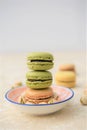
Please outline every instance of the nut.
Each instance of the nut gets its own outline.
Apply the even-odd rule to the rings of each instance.
[[[83,105],[87,105],[87,95],[83,95],[80,100],[80,101]]]
[[[13,86],[12,84],[12,88],[18,87],[22,86],[22,82],[16,82]]]

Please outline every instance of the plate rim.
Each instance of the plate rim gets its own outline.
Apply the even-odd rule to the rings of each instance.
[[[49,104],[23,104],[13,101],[8,98],[8,93],[12,91],[13,90],[17,89],[18,88],[22,88],[27,86],[22,86],[9,89],[5,94],[5,99],[11,103],[22,106],[47,106],[56,105],[67,102],[68,101],[74,97],[74,92],[71,88],[63,87],[65,86],[60,86],[54,85],[56,86],[53,85],[52,87],[61,87],[65,89],[69,89],[67,90],[71,91],[72,95],[68,98],[62,101],[57,102]]]

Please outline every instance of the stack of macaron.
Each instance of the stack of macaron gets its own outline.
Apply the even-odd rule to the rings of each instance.
[[[45,52],[32,52],[34,53],[30,53],[27,58],[27,63],[29,70],[26,75],[26,83],[27,89],[23,94],[20,99],[21,104],[22,103],[29,104],[27,103],[31,104],[30,103],[38,104],[51,103],[51,101],[55,98],[57,101],[57,97],[53,92],[53,91],[51,87],[52,81],[53,80],[52,75],[50,71],[47,71],[52,68],[53,68],[53,58],[52,54]]]
[[[47,71],[48,70],[52,68],[53,66],[53,57],[50,53],[44,52],[33,52],[34,53],[30,53],[28,56],[27,60],[28,62],[27,61],[28,68],[32,70],[33,71],[29,71],[26,75],[27,80],[26,83],[27,86],[33,89],[41,89],[48,88],[52,83],[52,76],[51,72]]]
[[[59,70],[56,74],[55,76],[55,80],[57,85],[64,86],[70,88],[76,87],[75,86],[76,82],[76,78],[75,67],[73,64],[62,64],[64,65],[60,65]]]

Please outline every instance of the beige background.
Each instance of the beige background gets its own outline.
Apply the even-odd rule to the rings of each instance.
[[[34,116],[26,115],[25,113],[21,113],[21,112],[16,109],[18,108],[12,108],[4,99],[4,95],[7,90],[10,89],[12,84],[18,81],[26,82],[25,81],[25,75],[27,71],[26,58],[27,54],[1,54],[0,57],[0,130],[86,130],[87,128],[87,107],[80,104],[80,98],[82,94],[86,84],[86,59],[85,61],[86,56],[84,52],[79,53],[61,53],[55,53],[53,54],[55,58],[55,63],[54,68],[50,71],[53,73],[53,77],[58,69],[58,66],[63,63],[74,63],[76,67],[77,75],[77,83],[76,88],[73,88],[75,95],[70,104],[63,109],[62,110],[50,115],[42,116]],[[52,82],[55,84],[55,81]]]

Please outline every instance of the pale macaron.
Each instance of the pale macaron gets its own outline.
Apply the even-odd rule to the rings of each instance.
[[[75,65],[73,64],[62,64],[59,66],[59,70],[62,71],[71,71],[75,72]]]
[[[52,98],[54,94],[52,88],[50,87],[45,89],[39,90],[37,90],[28,88],[25,92],[23,99],[25,102],[30,102],[36,104],[43,102],[47,102]]]

